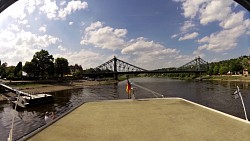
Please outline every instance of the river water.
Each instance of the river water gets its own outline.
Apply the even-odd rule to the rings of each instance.
[[[221,111],[244,119],[244,115],[240,99],[233,99],[232,94],[236,89],[237,84],[240,87],[248,114],[250,118],[250,83],[236,82],[208,81],[188,81],[159,78],[134,78],[130,80],[132,82],[132,86],[138,86],[135,90],[135,98],[160,98],[162,94],[165,97],[180,97],[209,107]],[[18,111],[15,115],[14,129],[13,133],[14,139],[18,139],[25,135],[46,124],[44,118],[46,111],[55,113],[55,116],[59,116],[68,111],[79,104],[91,101],[106,100],[126,99],[127,97],[125,90],[126,85],[126,81],[123,81],[116,84],[85,87],[80,89],[61,91],[51,93],[56,99],[55,103],[40,106]],[[10,102],[6,101],[0,101],[0,141],[6,141],[10,130],[12,117],[12,106]],[[156,93],[152,93],[153,90]],[[149,91],[144,89],[149,89]]]

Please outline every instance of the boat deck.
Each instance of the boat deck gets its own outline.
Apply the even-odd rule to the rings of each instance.
[[[35,99],[47,97],[51,97],[51,95],[47,94],[39,94],[31,95],[31,94],[28,96],[21,96],[25,99]]]
[[[112,141],[162,141],[202,141],[206,140],[217,141],[221,140],[232,141],[250,141],[250,122],[244,120],[194,103],[180,98],[173,98],[167,99],[163,98],[161,99],[129,100],[120,100],[96,102],[90,102],[82,105],[57,121],[37,133],[32,135],[28,140],[33,141],[44,141],[42,140],[51,141],[66,141],[70,140],[79,141],[93,141],[97,140]]]

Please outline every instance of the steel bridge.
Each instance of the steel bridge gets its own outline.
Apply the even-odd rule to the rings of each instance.
[[[195,71],[207,71],[208,69],[208,62],[205,61],[199,57],[198,57],[193,60],[178,68],[178,70],[184,70],[188,71],[187,70],[193,71],[197,70]]]
[[[168,73],[191,73],[200,74],[208,71],[208,63],[199,57],[198,57],[184,65],[178,68],[169,70],[170,69],[151,70],[147,70],[136,66],[121,60],[115,57],[114,58],[100,65],[93,70],[95,70],[95,74],[84,74],[87,75],[97,76],[104,75],[113,75],[114,79],[117,79],[119,74],[143,74],[143,73],[147,74]]]

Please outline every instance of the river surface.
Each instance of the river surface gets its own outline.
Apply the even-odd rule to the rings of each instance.
[[[135,98],[160,98],[162,94],[165,97],[180,97],[209,107],[221,111],[244,119],[244,114],[240,99],[233,99],[232,94],[236,89],[237,84],[240,87],[248,114],[250,118],[250,83],[236,82],[208,81],[188,81],[157,78],[134,78],[130,80],[133,86],[137,85],[135,92]],[[106,100],[126,99],[127,97],[125,90],[126,86],[126,81],[122,81],[117,84],[86,87],[80,89],[61,91],[51,93],[56,99],[55,103],[49,104],[17,111],[15,114],[15,118],[13,136],[15,140],[20,138],[25,135],[46,124],[44,118],[46,111],[50,112],[54,112],[56,117],[57,117],[70,110],[80,104],[91,101]],[[0,141],[6,141],[10,130],[12,118],[12,106],[10,102],[6,101],[0,101]]]

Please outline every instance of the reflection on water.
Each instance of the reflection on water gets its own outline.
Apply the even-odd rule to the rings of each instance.
[[[239,117],[244,119],[244,115],[241,103],[239,99],[233,99],[231,94],[235,91],[237,85],[239,86],[242,92],[243,97],[248,115],[250,118],[250,96],[249,91],[250,87],[248,83],[236,82],[205,81],[201,82],[189,81],[174,80],[157,78],[135,78],[130,81],[144,87],[145,87],[158,93],[162,94],[166,97],[179,97],[187,99],[198,103]],[[127,97],[125,90],[126,85],[126,81],[122,81],[117,84],[97,86],[85,87],[81,89],[72,90],[68,90],[51,93],[55,98],[55,103],[44,105],[38,107],[34,107],[18,111],[15,115],[16,116],[14,126],[14,140],[19,138],[44,125],[45,124],[44,117],[46,111],[55,113],[55,116],[58,116],[68,111],[79,104],[83,102],[87,102],[94,101],[103,100],[126,99]],[[12,108],[11,104],[7,101],[0,101],[0,140],[7,140],[11,125],[12,113],[11,115]],[[135,92],[136,94],[136,98],[153,98],[158,96],[153,94],[152,93],[139,88],[137,88]]]
[[[55,98],[55,103],[52,103],[35,107],[24,109],[23,110],[19,109],[15,116],[14,128],[13,135],[15,140],[29,133],[46,124],[44,118],[46,112],[55,112],[55,117],[59,116],[64,113],[83,102],[102,100],[106,100],[117,99],[117,84],[115,85],[106,85],[89,87],[85,87],[82,89],[68,90],[55,92],[51,93]],[[7,101],[2,101],[0,104],[0,141],[7,140],[11,125],[12,115],[12,104]]]
[[[245,104],[248,114],[250,118],[250,101],[249,86],[248,88],[249,83],[239,82],[233,82],[211,81],[191,81],[173,80],[169,80],[158,78],[160,79],[150,78],[138,78],[133,80],[134,83],[138,84],[162,94],[166,97],[180,97],[204,105],[235,116],[242,118],[244,118],[244,115],[240,99],[233,99],[231,94],[236,90],[237,85],[240,87]],[[147,97],[152,97],[155,96],[150,93],[143,90],[138,89],[137,97],[143,97],[147,93]],[[150,83],[152,81],[155,83]]]

